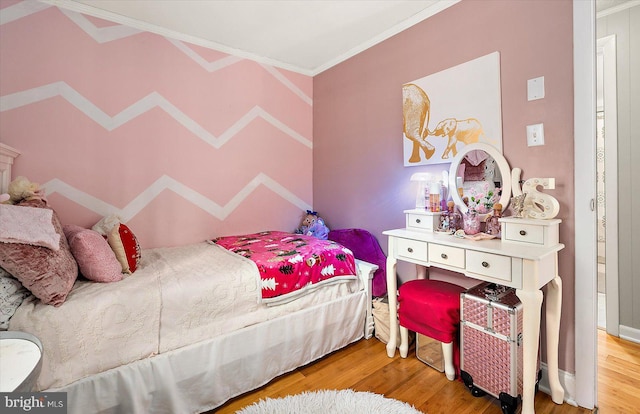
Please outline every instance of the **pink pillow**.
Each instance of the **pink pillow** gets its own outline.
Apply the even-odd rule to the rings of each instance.
[[[141,257],[141,250],[137,238],[129,228],[129,227],[121,223],[119,225],[115,225],[107,237],[108,243],[115,254],[122,267],[122,272],[130,274],[136,271]]]
[[[17,279],[38,298],[44,303],[59,306],[65,301],[67,296],[73,287],[78,275],[78,269],[77,264],[71,253],[68,243],[57,215],[54,210],[52,218],[52,223],[56,231],[60,236],[60,248],[56,251],[44,247],[13,243],[0,243],[0,266]],[[44,200],[37,199],[22,202],[17,205],[43,208],[49,208]]]
[[[485,181],[485,161],[480,162],[477,166],[474,166],[469,162],[465,159],[463,159],[462,162],[465,166],[464,181]]]
[[[95,282],[113,282],[120,281],[123,277],[121,266],[114,253],[104,237],[95,231],[72,225],[64,225],[64,231],[70,244],[71,251],[77,262],[81,273],[86,278]]]
[[[76,225],[70,224],[66,224],[64,225],[63,226],[63,231],[68,242],[79,233],[85,230],[85,228]]]

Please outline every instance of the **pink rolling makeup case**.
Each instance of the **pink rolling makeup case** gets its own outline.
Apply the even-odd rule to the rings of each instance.
[[[461,294],[460,357],[462,380],[475,396],[481,396],[487,393],[499,399],[504,414],[513,414],[521,403],[523,368],[522,332],[523,318],[522,305],[515,293],[515,289],[491,283],[485,282],[474,287]],[[539,362],[538,358],[538,382],[540,378]]]

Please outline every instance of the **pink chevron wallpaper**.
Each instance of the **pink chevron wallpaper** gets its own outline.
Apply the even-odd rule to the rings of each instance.
[[[293,231],[299,224],[302,211],[312,207],[312,78],[51,6],[37,2],[0,1],[0,141],[21,151],[14,165],[14,176],[23,175],[45,187],[48,199],[63,222],[88,227],[112,212],[121,216],[138,237],[143,248],[179,245],[217,236],[272,229]]]

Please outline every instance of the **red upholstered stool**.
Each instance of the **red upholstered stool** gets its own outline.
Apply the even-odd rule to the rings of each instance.
[[[408,352],[408,329],[442,342],[443,353],[445,364],[445,374],[449,380],[454,380],[456,371],[453,361],[453,355],[454,341],[457,337],[460,321],[460,294],[466,290],[462,287],[448,282],[426,279],[416,279],[404,283],[399,287],[398,308],[401,341],[400,348],[401,357],[406,357]]]

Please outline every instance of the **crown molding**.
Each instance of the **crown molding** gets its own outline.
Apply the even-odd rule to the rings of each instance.
[[[306,68],[262,56],[212,41],[165,28],[86,4],[71,0],[39,0],[40,2],[52,5],[67,10],[73,11],[127,26],[143,31],[186,42],[261,63],[312,77],[354,56],[428,18],[446,9],[459,2],[461,0],[445,0],[439,1],[408,19],[396,25],[377,36],[353,48],[346,53],[315,68]]]

